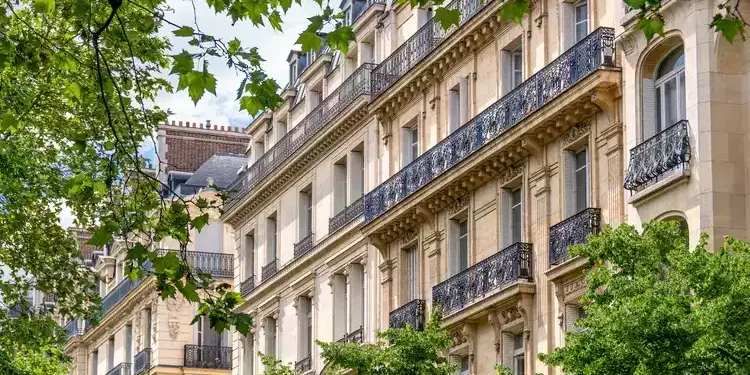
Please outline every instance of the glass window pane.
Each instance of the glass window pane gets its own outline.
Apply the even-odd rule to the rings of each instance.
[[[677,122],[680,118],[680,110],[679,108],[681,100],[678,98],[678,94],[677,85],[676,79],[671,79],[664,83],[664,90],[666,109],[665,113],[666,117],[666,123],[664,124],[664,128],[668,127]]]
[[[656,101],[655,106],[656,104],[656,119],[657,123],[656,132],[660,132],[663,127],[662,112],[662,92],[661,87],[657,87],[659,88],[656,88],[656,93],[655,97]]]
[[[468,268],[468,228],[467,221],[466,220],[459,222],[459,272],[464,270]]]

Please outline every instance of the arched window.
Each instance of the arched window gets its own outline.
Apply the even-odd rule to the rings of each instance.
[[[683,46],[679,46],[666,56],[658,66],[655,78],[655,101],[656,133],[686,118],[685,89],[685,65],[684,50]]]

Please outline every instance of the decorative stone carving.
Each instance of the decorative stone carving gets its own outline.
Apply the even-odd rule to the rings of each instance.
[[[463,334],[463,330],[460,330],[452,332],[452,336],[451,338],[452,342],[452,346],[455,347],[459,346],[467,342],[467,337]]]
[[[504,185],[513,180],[522,174],[523,170],[523,165],[517,166],[512,166],[506,169],[502,172],[498,178],[499,184]]]
[[[566,146],[578,140],[585,135],[589,133],[591,124],[591,119],[585,121],[574,126],[568,130],[563,139],[564,145]]]
[[[522,319],[522,315],[521,312],[517,306],[512,307],[505,310],[500,313],[503,318],[503,324],[506,325],[518,319]]]
[[[405,244],[409,243],[418,237],[419,232],[417,231],[419,230],[413,229],[415,230],[410,230],[405,232],[402,238],[402,243]]]
[[[450,215],[454,215],[460,212],[464,209],[469,206],[470,197],[469,195],[465,195],[461,197],[457,199],[456,199],[452,206],[449,209],[449,213]]]
[[[586,288],[586,281],[584,278],[580,278],[563,285],[563,295],[566,300],[568,296]]]
[[[180,324],[176,317],[170,317],[170,319],[168,322],[169,335],[172,340],[176,340],[178,337],[180,330]]]
[[[168,311],[173,312],[178,312],[183,308],[185,304],[185,300],[178,295],[177,294],[174,298],[170,298],[165,301],[166,306]]]

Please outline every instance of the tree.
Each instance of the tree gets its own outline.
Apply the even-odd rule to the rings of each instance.
[[[258,352],[262,364],[265,368],[263,375],[296,375],[295,371],[292,367],[291,363],[286,364],[281,361],[276,359],[273,355],[265,355],[261,352]]]
[[[644,233],[640,234],[631,226],[623,225],[615,229],[605,228],[600,235],[590,237],[588,244],[573,248],[572,253],[588,258],[586,274],[587,291],[582,300],[587,316],[577,323],[581,330],[566,333],[566,346],[540,358],[548,364],[561,367],[565,373],[592,375],[705,374],[739,375],[750,373],[750,244],[728,237],[723,246],[715,252],[708,251],[705,234],[695,249],[690,252],[685,235],[675,222],[652,222],[644,226]]]
[[[63,375],[69,372],[67,365],[68,361],[61,349],[64,339],[63,329],[52,319],[43,315],[21,312],[18,317],[6,321],[0,329],[0,349],[0,374],[27,375]]]
[[[415,330],[409,325],[404,328],[396,329],[389,329],[378,333],[376,344],[369,343],[361,344],[337,342],[330,343],[318,342],[322,350],[321,355],[325,362],[328,374],[335,374],[344,369],[351,369],[360,375],[400,375],[404,374],[423,375],[448,375],[454,372],[457,368],[456,364],[447,359],[442,353],[451,346],[451,337],[449,332],[440,327],[441,314],[436,308],[423,331]]]

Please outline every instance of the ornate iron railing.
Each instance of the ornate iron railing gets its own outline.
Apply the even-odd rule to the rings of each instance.
[[[313,246],[313,242],[314,236],[312,232],[304,238],[298,242],[294,244],[294,257],[296,258],[301,256],[307,253],[312,250]]]
[[[295,363],[295,370],[296,374],[303,374],[311,370],[312,368],[312,360],[310,356],[307,357]]]
[[[121,363],[108,371],[107,371],[106,375],[132,375],[131,372],[131,364],[129,363]]]
[[[117,286],[102,299],[102,316],[106,315],[109,310],[110,310],[118,303],[133,289],[141,283],[141,279],[137,279],[136,281],[132,281],[128,278],[123,279]]]
[[[674,171],[682,171],[688,169],[691,155],[687,120],[682,120],[648,139],[630,150],[630,160],[624,180],[624,188],[633,191],[639,191],[660,180]]]
[[[261,282],[263,282],[267,280],[273,276],[278,272],[278,261],[279,260],[275,259],[265,266],[262,267],[261,272]]]
[[[329,219],[329,233],[333,233],[337,231],[343,227],[350,222],[360,217],[364,212],[364,198],[360,198],[342,210],[333,217]]]
[[[255,287],[255,275],[251,276],[240,284],[240,291],[243,296],[247,296]]]
[[[149,370],[151,367],[151,348],[145,348],[134,356],[133,373],[137,375],[141,372]]]
[[[407,325],[411,325],[415,330],[423,330],[425,322],[425,301],[420,299],[415,299],[400,307],[392,311],[389,315],[389,328],[403,328]]]
[[[520,279],[532,280],[532,265],[531,256],[533,244],[518,242],[479,262],[433,287],[433,306],[442,305],[444,317],[459,311],[507,285],[511,284]]]
[[[373,95],[378,96],[394,83],[412,69],[434,50],[449,36],[468,21],[490,2],[483,0],[454,0],[444,8],[452,10],[457,10],[461,12],[458,26],[454,25],[447,29],[443,29],[442,25],[433,18],[429,20],[414,34],[373,70]]]
[[[188,265],[197,271],[211,274],[214,277],[231,278],[234,274],[234,258],[232,254],[217,253],[197,251],[184,251],[184,258]],[[177,252],[179,258],[181,256],[179,250],[165,249],[160,249],[158,254],[162,256],[168,252]]]
[[[237,180],[231,184],[228,190],[233,191],[233,195],[226,203],[227,210],[234,206],[241,198],[262,181],[301,148],[330,122],[350,106],[359,96],[371,93],[370,74],[375,65],[367,63],[361,66],[333,92],[325,98],[321,104],[312,111],[252,165],[238,176]]]
[[[555,225],[550,228],[549,266],[561,263],[568,259],[568,248],[573,245],[586,243],[586,237],[590,234],[595,234],[599,232],[601,221],[601,210],[598,208],[587,208]]]
[[[410,195],[473,154],[478,150],[501,135],[589,74],[602,67],[614,67],[614,30],[610,28],[599,28],[565,52],[555,60],[475,117],[449,135],[365,196],[365,221],[370,222],[380,216]]]
[[[360,344],[364,342],[363,332],[363,327],[361,327],[356,330],[350,333],[346,334],[342,338],[338,340],[338,342],[343,343],[351,343]]]
[[[184,366],[192,368],[228,369],[232,369],[232,347],[197,345],[186,344],[184,348]]]
[[[66,340],[70,340],[73,337],[81,336],[87,331],[89,326],[87,321],[83,319],[73,319],[65,325],[66,337],[65,335]]]

